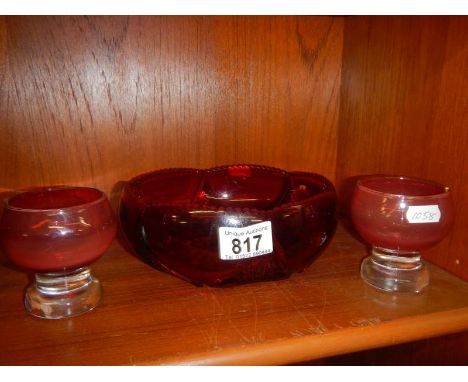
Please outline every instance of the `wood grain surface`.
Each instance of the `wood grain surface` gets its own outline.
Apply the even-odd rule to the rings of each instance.
[[[382,173],[407,175],[435,180],[451,187],[457,212],[455,224],[449,236],[436,247],[423,254],[426,258],[468,281],[468,149],[468,39],[468,17],[352,17],[345,20],[345,30],[338,151],[337,178],[342,204],[346,206],[355,177],[364,174]]]
[[[333,179],[335,172],[343,23],[341,18],[321,17],[9,17],[0,20],[0,77],[2,84],[0,107],[0,187],[10,189],[33,185],[66,184],[92,185],[109,192],[121,181],[145,171],[168,167],[205,167],[223,164],[249,162],[301,170],[313,170]]]
[[[419,295],[383,293],[369,287],[361,280],[358,272],[360,260],[366,253],[364,245],[340,228],[331,244],[307,271],[285,280],[222,288],[197,287],[155,270],[129,254],[116,243],[91,269],[104,285],[104,296],[101,305],[93,312],[69,319],[50,321],[29,317],[22,306],[23,291],[28,282],[25,274],[7,267],[4,260],[0,265],[0,337],[0,364],[278,364],[304,361],[354,351],[410,341],[468,329],[468,284],[435,267],[431,267],[431,283],[427,291]]]

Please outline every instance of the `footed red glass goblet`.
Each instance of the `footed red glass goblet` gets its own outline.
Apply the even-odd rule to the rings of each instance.
[[[429,283],[429,274],[427,268],[421,258],[420,252],[434,246],[446,236],[452,226],[454,218],[454,210],[449,188],[435,182],[414,178],[394,176],[367,176],[358,181],[352,198],[351,213],[353,223],[358,232],[372,247],[371,255],[364,260],[361,266],[361,276],[368,284],[385,291],[421,292]]]
[[[26,310],[33,316],[50,319],[57,319],[83,313],[92,309],[98,304],[102,293],[99,281],[93,277],[88,266],[102,255],[110,245],[116,233],[116,222],[114,214],[107,198],[102,192],[94,188],[57,186],[53,187],[32,189],[20,192],[7,199],[0,223],[0,243],[5,254],[13,263],[23,269],[35,272],[35,281],[27,288],[24,301]]]

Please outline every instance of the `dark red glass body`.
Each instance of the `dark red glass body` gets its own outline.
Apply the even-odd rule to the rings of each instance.
[[[437,183],[421,179],[393,176],[371,176],[361,179],[357,185],[352,200],[351,208],[353,224],[362,237],[369,243],[377,247],[397,251],[402,255],[406,252],[418,252],[433,246],[445,237],[453,224],[454,214],[450,191],[445,187]],[[407,213],[408,209],[417,206],[437,206],[440,212],[440,221],[431,223],[412,223],[408,220]]]
[[[58,187],[32,189],[17,194],[8,199],[0,222],[0,240],[2,248],[9,259],[20,267],[38,272],[58,272],[72,270],[88,265],[101,256],[110,245],[116,233],[116,222],[114,214],[106,196],[100,190],[84,187]]]
[[[289,276],[293,272],[301,272],[310,264],[320,249],[324,247],[334,233],[336,195],[333,185],[321,175],[302,172],[287,172],[269,167],[250,165],[221,166],[209,170],[187,169],[173,169],[157,171],[139,176],[130,181],[124,189],[120,209],[120,220],[127,237],[138,254],[155,267],[196,284],[221,285],[282,278]],[[225,261],[219,257],[218,227],[244,227],[264,221],[271,221],[273,236],[273,253],[245,259]]]

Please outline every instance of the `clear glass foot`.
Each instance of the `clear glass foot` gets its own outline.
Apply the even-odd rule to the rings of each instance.
[[[419,253],[402,253],[373,246],[371,255],[364,259],[361,265],[361,278],[368,284],[383,291],[394,292],[407,292],[420,293],[429,283],[429,273],[427,267],[421,259]]]
[[[100,282],[92,276],[89,268],[85,267],[71,272],[63,273],[44,273],[35,275],[35,282],[29,286],[26,292],[24,301],[26,310],[32,315],[40,318],[49,319],[58,319],[72,316],[84,313],[91,310],[97,306],[100,300],[102,294],[102,290]]]

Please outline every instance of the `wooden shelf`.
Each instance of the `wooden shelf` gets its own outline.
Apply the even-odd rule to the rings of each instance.
[[[365,246],[340,227],[329,247],[305,273],[294,275],[287,280],[224,288],[196,287],[153,269],[129,254],[117,243],[92,267],[105,289],[102,304],[93,312],[70,319],[51,321],[36,319],[27,315],[22,305],[22,295],[27,282],[27,276],[11,268],[3,257],[0,269],[0,314],[0,364],[72,364],[76,365],[101,364],[287,364],[447,334],[468,329],[468,284],[431,264],[431,285],[424,293],[417,295],[381,293],[364,284],[359,277],[359,262],[365,254]]]

